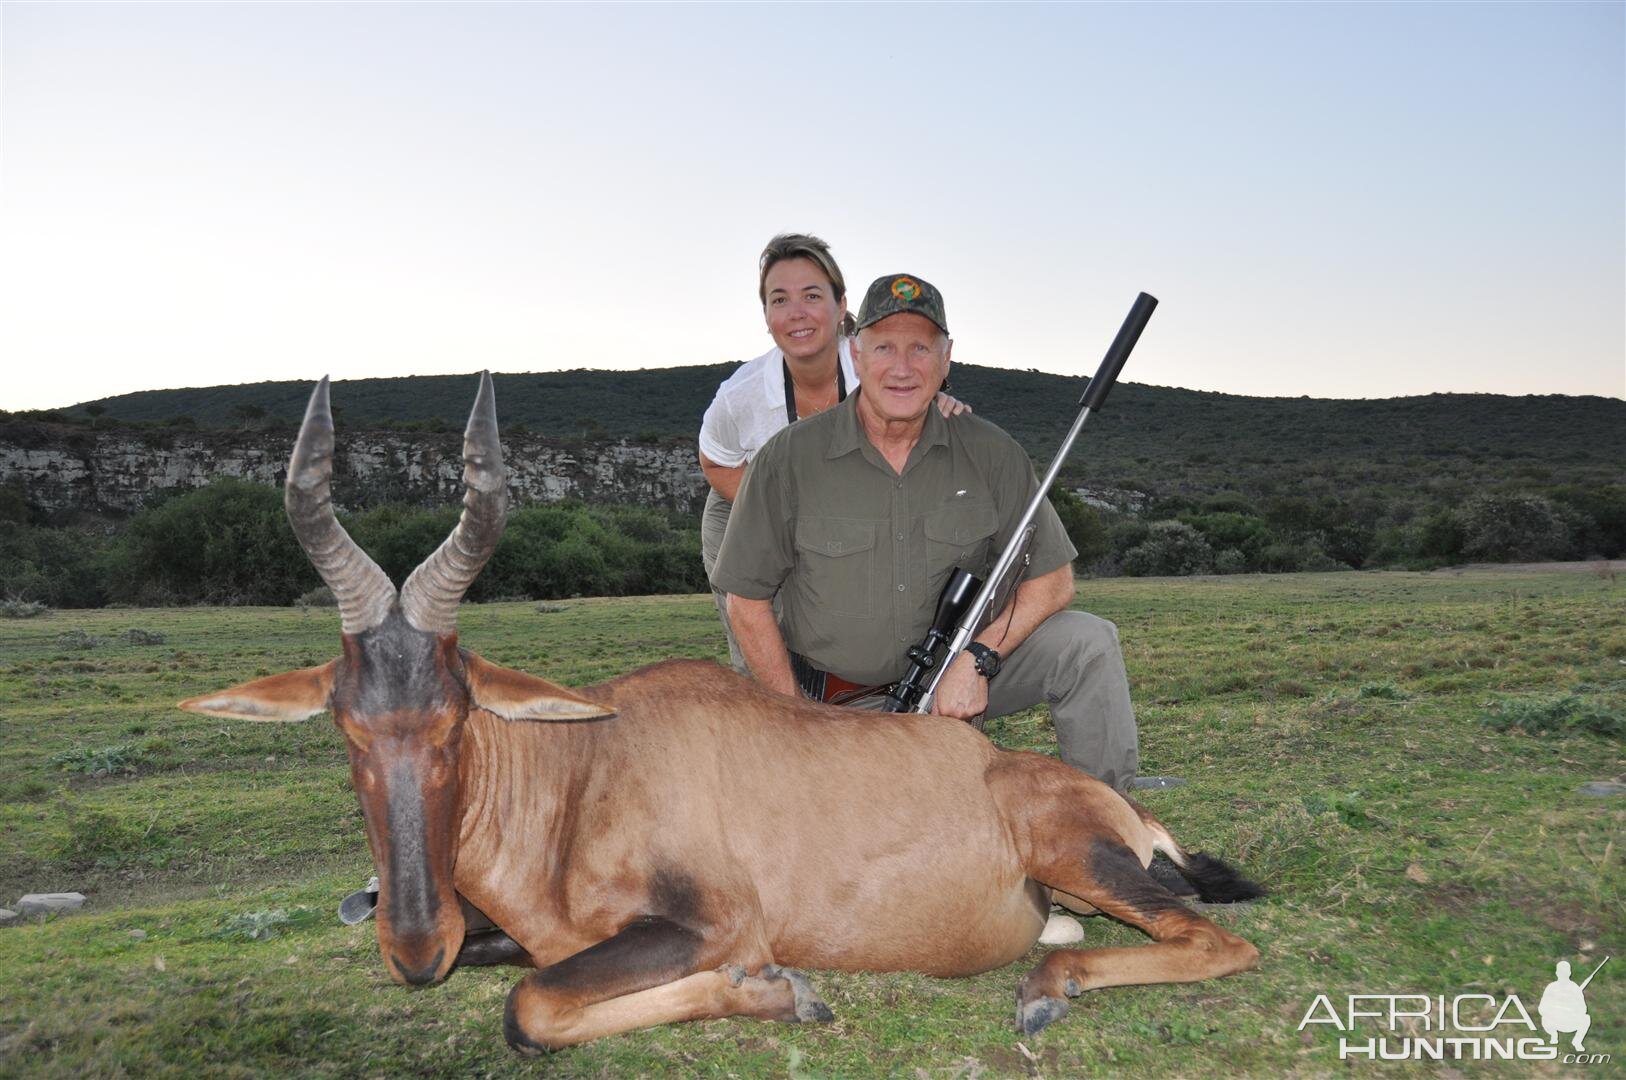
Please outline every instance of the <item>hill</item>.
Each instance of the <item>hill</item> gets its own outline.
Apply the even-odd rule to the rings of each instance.
[[[1091,419],[1063,475],[1073,485],[1134,490],[1156,499],[1198,499],[1229,491],[1255,498],[1288,494],[1313,496],[1371,489],[1454,498],[1474,489],[1618,484],[1626,473],[1626,401],[1597,397],[1448,394],[1373,400],[1250,397],[1126,383],[1116,387],[1107,407]],[[498,400],[504,429],[544,435],[613,438],[693,437],[718,383],[734,368],[727,364],[621,372],[583,370],[497,375]],[[147,424],[190,424],[218,428],[296,424],[309,394],[309,383],[289,381],[143,392],[88,401],[62,411],[66,416]],[[1084,380],[1037,372],[959,365],[952,372],[954,392],[1018,439],[1041,464],[1048,461],[1075,415]],[[458,430],[475,387],[471,375],[352,380],[335,385],[333,396],[341,429]]]

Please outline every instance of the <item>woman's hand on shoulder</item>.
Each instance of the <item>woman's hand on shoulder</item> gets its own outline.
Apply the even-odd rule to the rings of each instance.
[[[935,400],[936,405],[942,415],[946,418],[974,411],[970,405],[940,390],[936,395]]]

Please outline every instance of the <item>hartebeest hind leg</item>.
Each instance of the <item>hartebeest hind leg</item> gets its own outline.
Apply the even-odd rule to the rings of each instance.
[[[1052,868],[1050,878],[1056,886],[1085,899],[1106,914],[1142,930],[1154,939],[1154,945],[1084,950],[1056,950],[1022,980],[1017,993],[1017,1027],[1032,1035],[1067,1013],[1067,998],[1095,989],[1119,985],[1198,981],[1248,970],[1258,962],[1256,947],[1191,910],[1147,873],[1139,857],[1124,844],[1104,837],[1093,838],[1075,873],[1068,867]]]
[[[503,1027],[509,1045],[520,1052],[540,1053],[623,1032],[680,1021],[738,1016],[791,1022],[831,1020],[833,1015],[801,974],[754,957],[755,962],[721,964],[699,934],[663,918],[635,921],[613,937],[525,978],[509,993]]]

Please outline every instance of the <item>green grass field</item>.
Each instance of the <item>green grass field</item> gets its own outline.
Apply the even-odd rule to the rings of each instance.
[[[1185,776],[1189,785],[1143,797],[1187,845],[1220,852],[1273,891],[1267,900],[1213,914],[1262,950],[1258,971],[1210,983],[1113,989],[1076,999],[1069,1017],[1028,1041],[1011,1030],[1014,984],[1038,956],[970,980],[812,972],[837,1021],[808,1028],[729,1019],[628,1034],[533,1061],[509,1053],[501,1036],[502,1005],[517,968],[459,969],[442,986],[409,992],[386,979],[370,923],[346,929],[332,915],[338,899],[372,873],[340,736],[324,718],[293,726],[220,721],[177,712],[174,701],[262,674],[323,661],[337,652],[337,615],[330,609],[95,610],[0,622],[0,906],[27,892],[78,890],[90,898],[82,914],[0,929],[0,1075],[625,1076],[1312,1076],[1363,1070],[1436,1076],[1619,1075],[1626,1060],[1626,797],[1588,798],[1577,787],[1626,774],[1626,585],[1581,569],[1565,573],[1364,574],[1081,582],[1080,605],[1118,622],[1136,695],[1145,772]],[[1613,1057],[1605,1064],[1339,1062],[1336,1030],[1298,1025],[1318,993],[1339,1005],[1347,994],[1517,994],[1532,1014],[1557,959],[1569,959],[1580,979],[1608,954],[1615,957],[1586,991],[1593,1022],[1586,1049]],[[462,642],[493,660],[570,684],[589,683],[668,656],[720,657],[723,643],[709,596],[465,607]],[[990,724],[997,744],[1054,753],[1047,717],[1041,709]],[[1145,940],[1126,927],[1091,918],[1085,946]]]

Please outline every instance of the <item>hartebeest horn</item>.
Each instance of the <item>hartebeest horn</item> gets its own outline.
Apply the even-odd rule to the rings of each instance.
[[[314,389],[289,463],[284,502],[295,536],[338,602],[343,633],[356,634],[377,625],[386,617],[396,597],[394,586],[374,561],[355,543],[337,520],[331,501],[331,478],[334,447],[334,429],[329,400],[329,380],[325,375]]]
[[[507,492],[494,404],[494,394],[489,372],[482,372],[481,383],[464,435],[464,507],[459,522],[445,542],[415,570],[401,589],[402,610],[412,626],[423,631],[450,633],[455,630],[458,607],[465,593],[496,548],[505,523]]]

